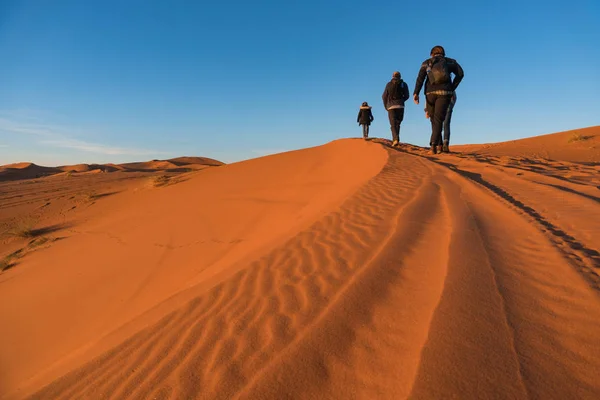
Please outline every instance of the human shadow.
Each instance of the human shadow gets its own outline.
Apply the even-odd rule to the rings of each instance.
[[[32,229],[29,231],[30,235],[29,236],[33,238],[36,238],[45,235],[57,232],[68,228],[72,226],[72,224],[64,223],[60,223],[62,224],[57,224],[49,225],[44,227]]]
[[[121,192],[122,191],[111,191],[113,192],[108,192],[96,194],[92,194],[90,195],[90,199],[95,200],[112,196]]]

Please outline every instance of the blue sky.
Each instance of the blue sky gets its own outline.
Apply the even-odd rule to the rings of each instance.
[[[600,124],[600,27],[600,1],[592,0],[408,2],[392,1],[178,1],[124,0],[68,1],[0,0],[0,164],[29,160],[46,166],[86,162],[122,162],[189,155],[208,156],[230,163],[271,153],[319,145],[340,138],[362,136],[355,117],[363,100],[373,105],[374,120],[370,136],[391,138],[387,117],[380,96],[393,71],[399,69],[412,92],[419,67],[433,45],[442,44],[448,56],[457,59],[465,71],[453,117],[453,144],[495,142]],[[421,105],[407,103],[400,141],[427,146],[430,130]]]

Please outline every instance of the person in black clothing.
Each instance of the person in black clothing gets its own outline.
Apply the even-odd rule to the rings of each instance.
[[[371,109],[367,102],[363,102],[360,108],[358,113],[357,120],[358,124],[363,126],[363,138],[366,139],[368,138],[369,130],[370,123],[374,120]]]
[[[404,116],[404,106],[405,102],[409,97],[409,92],[407,84],[402,80],[400,72],[395,71],[391,80],[388,82],[382,95],[383,104],[388,113],[393,142],[392,141],[392,146],[399,146],[399,140],[400,126]]]
[[[419,71],[413,94],[414,102],[419,105],[419,94],[426,78],[429,80],[425,90],[426,100],[426,107],[432,126],[432,132],[430,141],[431,153],[434,154],[449,151],[448,142],[444,142],[442,147],[442,129],[454,92],[464,77],[464,73],[462,68],[456,60],[446,57],[444,48],[441,46],[434,46],[430,52],[431,58],[423,62]],[[452,72],[455,75],[453,80],[451,76]]]
[[[456,91],[455,91],[451,98],[450,104],[447,110],[445,118],[443,124],[443,146],[442,148],[444,152],[449,152],[450,130],[451,119],[453,111],[457,98]],[[427,105],[424,110],[426,118],[430,119],[429,112]],[[427,92],[428,79],[425,80],[424,88],[425,94]]]

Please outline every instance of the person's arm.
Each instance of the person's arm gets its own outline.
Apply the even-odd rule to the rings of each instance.
[[[382,95],[382,99],[384,107],[387,111],[387,104],[388,94],[388,90],[389,82],[386,86]]]
[[[423,63],[420,69],[417,77],[415,86],[413,94],[413,98],[416,104],[419,104],[419,92],[420,92],[426,77],[426,63]]]
[[[360,118],[362,110],[359,110],[357,118],[357,123],[360,123]]]
[[[369,110],[370,120],[371,122],[374,121],[374,118],[371,110]]]
[[[404,101],[408,100],[410,96],[408,86],[406,82],[403,82],[403,101]]]
[[[452,68],[451,72],[454,72],[455,76],[452,83],[453,87],[453,90],[456,90],[460,83],[464,77],[464,72],[462,68],[459,63],[454,60],[453,65],[452,63]]]

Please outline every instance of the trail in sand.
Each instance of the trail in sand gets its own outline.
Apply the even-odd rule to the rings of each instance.
[[[566,162],[546,162],[544,169],[525,169],[528,164],[495,158],[483,160],[471,155],[443,155],[431,158],[415,147],[405,146],[403,151],[390,149],[383,169],[339,202],[312,214],[314,222],[301,226],[283,242],[270,242],[250,261],[234,260],[216,280],[206,275],[195,276],[192,286],[155,306],[156,318],[114,332],[102,351],[99,346],[66,365],[76,368],[42,388],[30,386],[31,398],[130,398],[243,399],[266,398],[361,398],[368,399],[495,398],[594,399],[600,397],[600,297],[598,244],[600,239],[596,178],[578,170],[581,180],[570,180],[564,177]],[[366,150],[380,145],[371,143],[357,145]]]

